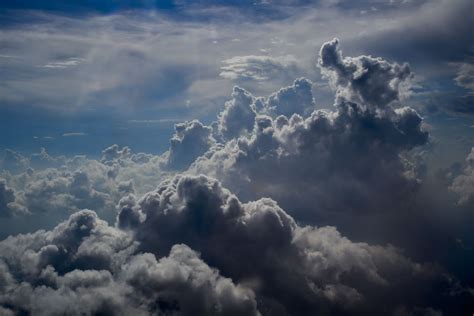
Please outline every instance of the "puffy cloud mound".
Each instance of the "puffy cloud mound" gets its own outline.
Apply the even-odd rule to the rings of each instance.
[[[51,231],[41,231],[31,234],[12,237],[0,242],[0,305],[3,311],[10,311],[14,314],[55,315],[130,315],[173,314],[190,315],[194,313],[209,315],[258,315],[254,294],[248,287],[236,285],[230,279],[222,277],[217,270],[211,268],[199,258],[198,254],[185,245],[175,245],[171,248],[168,256],[161,256],[159,260],[151,253],[136,253],[136,243],[130,235],[110,226],[91,211],[82,211],[72,215],[67,221],[60,224]]]
[[[27,210],[16,202],[16,195],[13,189],[8,187],[4,179],[0,179],[0,217],[8,217],[22,214],[27,213]]]
[[[397,101],[407,93],[407,81],[413,76],[407,63],[400,65],[396,63],[391,63],[380,58],[375,58],[370,56],[348,57],[343,58],[338,39],[333,40],[323,44],[320,50],[319,58],[318,62],[323,74],[328,77],[335,88],[338,96],[370,108],[382,108],[391,103]]]
[[[456,84],[462,87],[470,90],[474,90],[474,63],[460,63],[458,71],[455,80]]]
[[[232,139],[246,133],[250,132],[253,128],[255,117],[256,115],[254,103],[254,97],[247,91],[239,87],[234,87],[232,94],[232,99],[226,102],[224,110],[219,114],[219,133],[226,139]]]
[[[175,244],[183,243],[200,253],[203,260],[239,284],[245,284],[255,291],[260,312],[271,315],[311,315],[315,313],[330,314],[375,314],[384,310],[395,310],[406,303],[408,297],[412,297],[414,306],[434,303],[429,300],[430,295],[438,295],[436,290],[432,291],[434,284],[447,288],[449,283],[437,268],[412,262],[393,247],[372,246],[365,243],[355,243],[344,237],[333,227],[301,227],[273,200],[266,198],[244,204],[217,181],[204,176],[180,176],[163,183],[155,190],[142,197],[139,201],[128,204],[122,210],[124,216],[119,216],[119,226],[125,227],[135,235],[140,251],[151,252],[158,256],[168,253]],[[444,307],[451,306],[453,298],[443,299]]]
[[[273,198],[299,220],[318,222],[321,217],[330,218],[332,223],[339,224],[337,213],[364,212],[376,212],[399,207],[401,200],[416,189],[417,179],[410,177],[403,156],[412,149],[427,143],[429,134],[422,130],[422,119],[412,108],[400,106],[397,101],[401,98],[403,86],[407,85],[411,75],[408,66],[389,63],[381,59],[364,56],[353,58],[343,58],[336,39],[323,45],[318,60],[323,73],[331,77],[338,93],[335,104],[335,110],[307,112],[314,104],[310,81],[298,78],[292,86],[284,88],[263,101],[245,93],[245,110],[239,110],[240,116],[228,114],[230,108],[237,109],[235,98],[236,90],[233,101],[228,103],[220,116],[220,126],[227,126],[229,121],[235,122],[237,132],[231,134],[234,140],[213,148],[191,166],[191,172],[211,175],[219,179],[245,201],[265,196]],[[251,130],[250,125],[252,117],[254,122]],[[244,113],[251,113],[243,118]]]
[[[304,78],[300,78],[295,80],[292,86],[282,88],[278,91],[270,96],[267,102],[268,112],[274,115],[284,115],[289,117],[294,114],[304,115],[310,113],[314,108],[314,99],[311,90],[312,82]]]
[[[121,200],[117,227],[110,226],[93,212],[87,210],[78,212],[51,230],[10,237],[0,242],[0,306],[5,314],[67,315],[100,314],[125,315],[175,314],[180,315],[259,315],[372,314],[414,309],[439,310],[452,314],[472,305],[472,295],[438,267],[413,262],[393,247],[374,246],[361,242],[353,242],[339,233],[335,227],[300,226],[274,201],[267,198],[243,203],[216,180],[203,176],[178,176],[164,182],[137,201],[132,194]]]
[[[462,173],[458,175],[454,178],[450,187],[449,188],[451,191],[457,193],[459,197],[458,204],[463,205],[474,205],[474,147],[469,154],[466,159],[466,164],[465,168]]]
[[[197,120],[193,120],[175,125],[175,133],[170,141],[170,146],[168,164],[171,168],[178,169],[186,168],[198,157],[204,154],[215,142],[211,135],[212,133],[212,128],[205,126]]]
[[[103,151],[101,160],[88,159],[83,156],[76,156],[71,158],[50,156],[43,148],[40,153],[27,157],[10,150],[6,151],[0,163],[5,169],[0,172],[2,198],[0,202],[2,216],[7,217],[24,215],[35,216],[51,216],[51,221],[63,220],[73,212],[86,208],[98,210],[101,216],[112,221],[116,216],[115,207],[121,198],[127,194],[143,194],[155,188],[156,182],[174,172],[166,168],[168,158],[164,155],[158,156],[141,153],[134,153],[127,147],[121,148],[117,145],[113,145]]]
[[[4,170],[9,170],[12,172],[18,172],[22,170],[26,170],[26,169],[29,165],[29,159],[28,159],[22,155],[12,150],[8,149],[4,150],[3,154],[0,160],[0,167]]]
[[[118,161],[122,159],[125,159],[131,156],[131,152],[130,148],[126,146],[121,149],[120,148],[117,144],[115,144],[107,148],[102,151],[102,155],[101,162],[108,164]]]

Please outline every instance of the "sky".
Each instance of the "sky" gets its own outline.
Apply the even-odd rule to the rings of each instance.
[[[62,1],[4,0],[0,5],[0,315],[151,315],[473,315],[474,306],[474,140],[474,3],[468,0],[258,0],[248,1],[200,0],[114,0]]]

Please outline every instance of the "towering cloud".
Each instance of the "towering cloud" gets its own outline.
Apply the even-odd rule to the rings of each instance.
[[[247,91],[239,87],[234,87],[232,94],[232,99],[226,102],[224,110],[219,114],[219,131],[226,140],[234,138],[251,131],[253,127],[256,114],[254,106],[254,97]]]
[[[334,110],[307,112],[314,105],[310,82],[304,79],[298,79],[293,86],[284,88],[263,101],[265,109],[257,113],[251,133],[237,138],[221,147],[216,147],[199,159],[191,168],[191,172],[211,175],[219,179],[245,201],[262,197],[270,197],[276,200],[298,220],[316,223],[323,221],[339,225],[350,216],[394,211],[401,206],[401,202],[416,191],[419,182],[410,175],[401,156],[410,150],[427,142],[428,134],[422,130],[422,118],[412,109],[398,104],[411,75],[407,65],[400,66],[380,59],[367,56],[352,58],[343,58],[336,39],[323,45],[319,57],[319,64],[324,74],[330,76],[337,94]],[[247,109],[252,109],[251,100],[257,100],[247,94]],[[237,120],[242,128],[244,119]],[[221,117],[229,111],[227,106]],[[294,112],[288,116],[279,114]],[[273,117],[264,115],[269,112]]]
[[[72,215],[52,229],[10,237],[0,242],[0,314],[71,315],[315,315],[398,315],[437,314],[456,315],[473,309],[473,293],[468,281],[458,279],[438,264],[411,258],[380,235],[410,224],[418,229],[409,244],[417,245],[419,236],[431,231],[430,223],[421,222],[426,208],[415,209],[422,182],[409,159],[411,151],[427,143],[429,134],[422,129],[423,120],[416,111],[401,104],[412,77],[409,67],[369,56],[343,57],[336,39],[322,45],[318,58],[318,64],[324,76],[328,77],[336,93],[334,109],[315,110],[311,81],[301,78],[267,97],[255,97],[248,91],[236,86],[215,123],[207,126],[195,120],[176,125],[168,153],[159,156],[132,152],[131,148],[114,145],[104,150],[100,161],[79,157],[52,157],[44,150],[29,158],[13,152],[6,153],[2,165],[12,165],[16,172],[3,172],[0,182],[0,216],[10,216],[22,213],[61,212]],[[455,177],[449,190],[459,194],[461,205],[472,201],[473,152],[468,156],[466,168]],[[101,220],[96,213],[83,208],[95,210],[110,221]]]
[[[209,127],[205,126],[197,120],[195,120],[174,125],[176,131],[170,141],[170,146],[168,163],[171,168],[178,169],[182,169],[186,168],[198,157],[204,154],[215,142],[211,135],[213,130]]]
[[[339,39],[334,39],[322,45],[320,51],[318,63],[322,70],[322,74],[329,78],[332,85],[336,88],[337,96],[359,104],[367,108],[378,108],[384,110],[386,106],[393,102],[397,101],[407,93],[406,89],[410,78],[413,76],[407,63],[400,65],[396,63],[391,63],[380,58],[376,58],[369,56],[361,56],[353,58],[349,57],[343,57],[339,45]]]

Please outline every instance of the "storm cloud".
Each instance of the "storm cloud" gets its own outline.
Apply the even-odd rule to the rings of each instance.
[[[461,210],[472,203],[473,153],[451,175],[438,182],[431,182],[423,152],[430,145],[430,136],[421,114],[405,103],[412,87],[414,75],[410,66],[367,55],[348,57],[343,55],[337,38],[323,44],[313,62],[335,93],[334,102],[321,110],[312,79],[299,78],[267,96],[259,96],[237,85],[213,122],[206,124],[194,119],[176,124],[167,152],[159,155],[135,152],[128,146],[113,145],[104,149],[99,159],[50,155],[45,149],[29,156],[11,150],[5,151],[1,161],[0,198],[0,217],[21,220],[30,216],[58,214],[59,223],[50,229],[11,236],[0,242],[0,314],[70,315],[195,315],[456,315],[474,308],[471,274],[458,270],[459,258],[471,256],[470,240],[451,223],[432,224],[443,217],[436,213],[448,204],[446,211],[459,210],[456,220],[470,219]],[[427,240],[435,250],[420,248]],[[453,239],[458,248],[447,252]],[[459,203],[450,205],[452,193]]]
[[[397,249],[352,242],[343,236],[333,227],[301,227],[271,199],[263,199],[243,204],[217,181],[203,176],[196,177],[180,176],[164,182],[155,190],[145,195],[131,208],[145,216],[124,230],[110,226],[91,211],[78,212],[52,230],[12,237],[0,242],[0,266],[2,270],[0,300],[3,310],[15,313],[26,312],[37,314],[123,314],[134,313],[146,315],[154,313],[189,314],[196,312],[213,315],[259,315],[312,314],[316,311],[326,314],[361,314],[386,310],[426,308],[437,310],[456,311],[463,304],[468,304],[466,294],[436,266],[416,263],[403,256]],[[440,293],[434,289],[434,284],[459,293],[431,302],[429,298]]]

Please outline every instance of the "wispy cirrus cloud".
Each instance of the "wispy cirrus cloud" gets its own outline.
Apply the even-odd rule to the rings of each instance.
[[[52,61],[38,67],[57,69],[62,69],[77,66],[83,62],[84,62],[84,58],[79,58],[71,57],[73,58],[69,58],[61,60]]]
[[[82,136],[86,136],[89,134],[82,132],[66,132],[68,133],[63,133],[62,136],[65,137],[73,137]]]
[[[260,81],[277,80],[282,78],[287,79],[296,77],[298,73],[297,59],[291,55],[277,57],[257,55],[250,55],[248,56],[236,56],[222,61],[223,65],[219,75],[223,78],[237,81],[242,80],[251,80]]]

